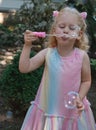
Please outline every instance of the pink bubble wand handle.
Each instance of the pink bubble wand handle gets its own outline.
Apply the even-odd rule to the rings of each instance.
[[[46,33],[44,32],[33,32],[34,35],[38,37],[45,38],[46,37]]]

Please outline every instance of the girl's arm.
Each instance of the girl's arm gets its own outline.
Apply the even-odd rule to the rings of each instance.
[[[87,94],[91,86],[91,75],[90,62],[90,61],[88,56],[85,52],[82,65],[81,76],[81,84],[79,92],[80,98],[82,101],[83,99]]]
[[[47,49],[45,49],[41,51],[33,57],[31,58],[29,58],[30,54],[29,51],[30,53],[30,48],[25,45],[24,46],[20,57],[19,64],[19,68],[20,72],[25,73],[27,73],[36,69],[42,65],[44,63],[45,59],[45,54],[46,56]]]
[[[82,111],[84,110],[84,107],[83,102],[82,102],[84,98],[87,94],[90,88],[91,84],[91,74],[90,63],[88,55],[85,53],[83,60],[81,74],[81,83],[79,91],[79,97],[77,97],[76,102],[78,110],[79,115],[81,115]]]
[[[30,59],[30,54],[32,46],[32,42],[36,40],[37,38],[32,32],[32,31],[27,30],[24,34],[24,39],[25,43],[23,47],[22,52],[20,56],[19,64],[19,68],[20,72],[25,73],[27,73],[36,69],[42,65],[44,63],[45,57],[47,50],[48,49],[45,49],[41,51],[33,57],[31,58]]]

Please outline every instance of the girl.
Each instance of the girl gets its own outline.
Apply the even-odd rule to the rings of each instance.
[[[31,102],[31,105],[28,111],[23,124],[21,130],[95,130],[95,124],[92,112],[90,108],[90,105],[86,97],[91,85],[91,81],[90,62],[87,54],[85,50],[88,50],[88,39],[86,33],[85,34],[86,28],[86,24],[84,18],[82,18],[82,16],[77,10],[72,8],[67,7],[63,9],[62,9],[55,18],[51,29],[50,34],[53,34],[55,36],[49,38],[49,47],[39,52],[38,54],[31,58],[29,58],[32,45],[32,42],[37,39],[37,37],[34,33],[34,32],[27,30],[24,34],[24,38],[25,42],[20,58],[19,64],[19,68],[20,72],[25,73],[27,73],[36,69],[42,65],[44,63],[45,63],[45,67],[42,79],[34,102]],[[77,92],[79,96],[78,95],[74,101],[74,102],[76,106],[74,109],[70,109],[66,107],[64,103],[66,101],[65,100],[64,96],[71,91],[72,91]]]

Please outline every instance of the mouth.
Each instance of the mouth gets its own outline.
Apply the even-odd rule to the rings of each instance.
[[[61,37],[63,41],[65,41],[69,39],[70,38],[65,37]]]
[[[64,40],[67,40],[71,37],[67,34],[62,34],[61,38]]]

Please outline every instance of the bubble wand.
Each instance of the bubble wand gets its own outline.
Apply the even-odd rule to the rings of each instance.
[[[68,38],[71,37],[75,38],[79,35],[75,33],[71,34],[47,34],[44,32],[33,32],[34,35],[38,37],[45,38],[47,36],[49,36],[62,37]]]

